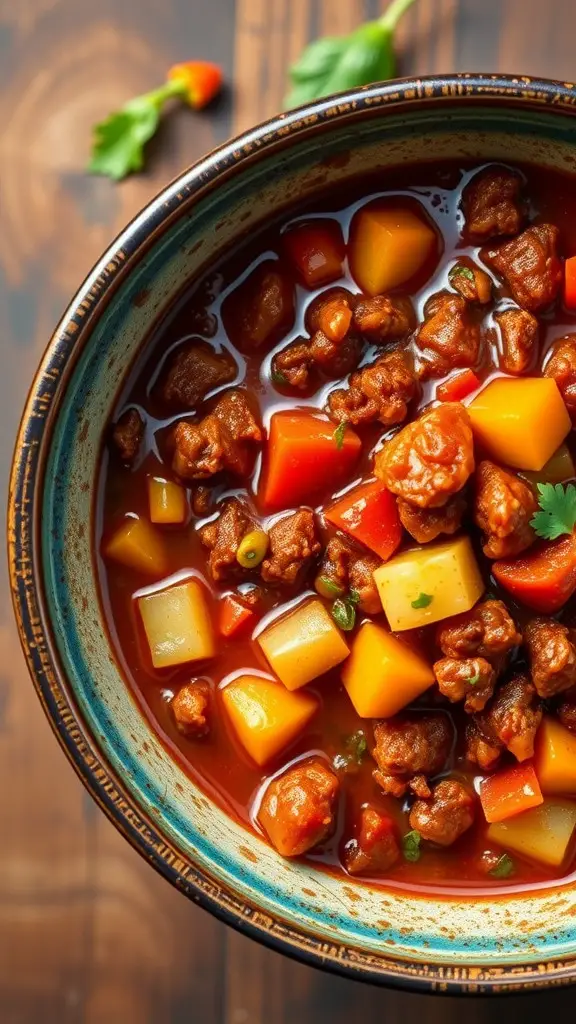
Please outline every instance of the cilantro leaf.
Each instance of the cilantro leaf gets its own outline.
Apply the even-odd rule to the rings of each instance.
[[[342,449],[344,442],[344,438],[347,426],[347,421],[342,421],[336,428],[333,433],[334,440],[335,440],[337,449],[340,450]]]
[[[480,672],[476,672],[475,674],[467,679],[468,684],[472,686],[476,685],[479,682],[480,678]]]
[[[455,277],[462,276],[473,282],[476,280],[475,279],[473,271],[467,266],[458,264],[452,267],[450,271],[448,276],[451,283]]]
[[[417,598],[411,602],[411,607],[414,609],[421,609],[425,608],[429,606],[433,600],[433,596],[421,592]]]
[[[159,118],[159,108],[154,104],[142,98],[129,102],[122,110],[112,114],[94,127],[94,140],[92,156],[88,169],[91,173],[106,175],[117,181],[131,173],[142,169],[144,161],[144,146],[152,137],[157,129]]]
[[[271,379],[273,383],[285,386],[289,384],[289,382],[285,375],[279,370],[274,369],[271,373]]]
[[[405,860],[415,863],[420,859],[421,853],[420,844],[421,846],[421,834],[416,830],[412,830],[403,836],[402,841],[402,849]]]
[[[342,596],[344,592],[344,588],[326,576],[319,576],[316,582],[321,586],[322,596],[331,596],[338,597]]]
[[[367,740],[365,734],[362,730],[358,730],[346,739],[345,744],[346,750],[353,759],[359,764],[361,763],[368,748]]]
[[[554,540],[565,534],[570,535],[573,531],[576,524],[576,488],[572,483],[565,486],[561,484],[539,483],[537,486],[539,494],[539,502],[540,510],[535,513],[530,522],[538,537],[548,540]]]
[[[356,621],[356,611],[353,603],[347,598],[339,598],[332,604],[331,614],[338,626],[345,631],[349,631],[353,629]]]
[[[508,854],[502,854],[495,865],[490,871],[489,873],[492,877],[504,879],[509,877],[514,873],[515,869],[514,861],[510,858]]]

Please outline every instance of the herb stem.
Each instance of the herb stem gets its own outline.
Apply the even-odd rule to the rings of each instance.
[[[167,99],[186,96],[187,85],[185,81],[181,79],[169,79],[164,84],[140,97],[140,99],[148,101],[152,105],[160,109]]]
[[[380,25],[388,31],[393,33],[397,24],[404,14],[416,0],[392,0],[392,1],[384,14],[379,20]]]

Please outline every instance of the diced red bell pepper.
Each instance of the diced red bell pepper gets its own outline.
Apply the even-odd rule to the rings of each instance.
[[[484,779],[480,787],[480,801],[485,815],[486,821],[490,823],[502,821],[543,803],[543,797],[537,777],[532,764],[526,763],[508,768]]]
[[[436,397],[439,401],[446,402],[453,402],[460,401],[481,386],[481,381],[471,369],[467,369],[462,372],[456,374],[437,386],[436,393]]]
[[[342,276],[345,248],[341,230],[337,222],[330,220],[316,220],[297,225],[288,230],[283,237],[283,244],[288,255],[306,286],[311,289],[320,287],[338,279]]]
[[[328,488],[333,491],[342,485],[358,459],[361,451],[361,440],[351,428],[335,428],[334,424],[307,412],[277,412],[271,418],[268,441],[259,491],[260,500],[267,512],[310,502]]]
[[[232,595],[225,595],[220,602],[219,617],[219,630],[222,636],[230,638],[246,631],[255,619],[255,614],[253,610],[248,607],[238,598]]]
[[[576,590],[576,535],[572,534],[552,542],[540,544],[522,557],[494,562],[492,568],[493,574],[499,584],[507,590],[516,600],[541,613],[552,614],[558,611]]]
[[[567,309],[572,311],[576,311],[576,255],[565,260],[564,295],[564,302]]]
[[[378,480],[354,488],[335,504],[326,510],[325,518],[338,528],[346,532],[375,552],[386,562],[399,546],[402,536],[402,528],[399,517],[395,497]]]

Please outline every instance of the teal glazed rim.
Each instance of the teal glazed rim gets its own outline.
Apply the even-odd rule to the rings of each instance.
[[[247,842],[243,855],[232,858],[225,841],[214,842],[175,808],[166,808],[153,788],[146,760],[138,763],[132,744],[117,726],[112,705],[102,698],[90,667],[94,662],[74,608],[81,606],[73,560],[87,564],[84,520],[91,515],[88,482],[82,482],[78,444],[90,443],[88,415],[83,422],[83,409],[98,401],[112,409],[126,374],[114,372],[115,344],[142,294],[161,274],[168,246],[185,251],[185,230],[199,204],[210,198],[212,217],[223,216],[218,199],[230,182],[248,199],[270,156],[281,155],[288,167],[292,147],[309,153],[323,134],[323,152],[330,152],[330,130],[349,131],[361,123],[368,137],[396,119],[405,133],[416,132],[423,112],[445,108],[450,117],[474,104],[487,110],[501,126],[514,121],[514,134],[531,134],[534,123],[545,124],[547,137],[576,143],[574,117],[576,86],[515,76],[456,75],[389,82],[332,97],[282,115],[249,131],[200,160],[159,194],[112,244],[81,287],[50,340],[28,397],[15,446],[8,505],[8,540],[11,589],[21,641],[36,691],[59,742],[92,796],[135,849],[180,890],[222,920],[272,948],[308,963],[355,979],[425,992],[496,993],[570,984],[576,975],[576,883],[551,884],[538,899],[542,922],[532,921],[529,940],[497,932],[460,939],[436,920],[427,928],[446,933],[426,955],[429,939],[423,926],[411,936],[419,951],[412,956],[403,948],[408,930],[392,919],[383,923],[381,943],[354,908],[364,889],[349,884],[350,900],[330,913],[295,895],[272,907],[277,894]],[[515,892],[490,895],[500,921],[525,902]],[[560,916],[547,932],[544,897]],[[461,892],[460,903],[473,906],[475,898]],[[186,852],[177,841],[183,834],[189,839]],[[101,379],[106,385],[100,398],[94,396]],[[100,613],[86,603],[86,617]],[[86,449],[90,461],[99,441]],[[198,815],[204,798],[196,797]],[[441,899],[446,918],[448,901]]]

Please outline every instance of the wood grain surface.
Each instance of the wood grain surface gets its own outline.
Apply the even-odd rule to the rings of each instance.
[[[150,197],[186,165],[220,141],[279,110],[286,83],[286,67],[318,32],[344,32],[386,7],[386,0],[81,0],[0,0],[0,422],[0,485],[6,491],[14,435],[27,386],[57,318],[103,248]],[[185,900],[133,852],[86,795],[56,744],[29,683],[13,622],[4,565],[0,579],[0,1023],[7,1024],[342,1024],[352,1019],[367,1024],[394,1024],[418,1018],[425,1024],[539,1019],[544,1014],[570,1014],[571,996],[560,992],[488,1002],[414,996],[372,989],[303,967],[260,947],[223,926]],[[403,22],[398,38],[401,73],[497,70],[570,79],[576,77],[576,4],[571,0],[419,0]],[[194,56],[219,61],[231,86],[214,111],[201,116],[181,110],[167,120],[151,150],[148,172],[119,185],[84,174],[91,124],[130,96],[159,83],[168,64]]]

